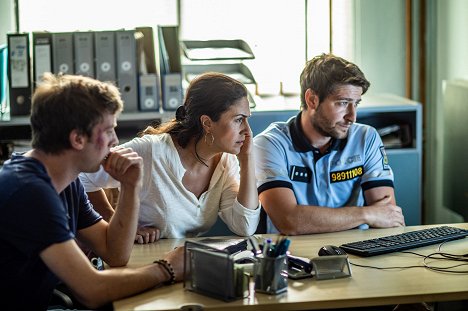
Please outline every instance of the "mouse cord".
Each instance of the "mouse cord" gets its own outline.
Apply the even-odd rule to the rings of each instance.
[[[425,268],[433,271],[446,273],[463,274],[468,274],[468,270],[450,270],[463,266],[468,266],[468,254],[453,254],[441,252],[441,248],[446,241],[440,243],[438,247],[437,252],[425,255],[410,251],[403,251],[400,253],[412,254],[423,258],[423,265],[416,265],[396,267],[380,267],[365,265],[358,264],[351,262],[349,264],[360,267],[376,269],[381,270],[390,270],[401,269],[399,270],[414,268]],[[441,261],[446,261],[465,262],[445,267],[439,267],[431,264],[428,260]]]
[[[350,263],[351,265],[365,268],[369,268],[381,270],[390,270],[401,269],[399,270],[414,268],[423,268],[426,266],[422,265],[404,266],[399,266],[391,267],[393,266],[387,267],[380,267],[365,265],[358,264],[350,261]]]

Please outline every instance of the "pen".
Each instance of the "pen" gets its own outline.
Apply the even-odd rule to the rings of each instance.
[[[256,257],[263,251],[260,248],[259,244],[256,237],[252,236],[251,235],[248,239],[252,247],[252,251],[253,251],[255,257]]]
[[[264,243],[263,248],[263,256],[266,257],[271,257],[272,255],[272,250],[273,252],[272,245],[272,240],[269,238],[267,238]]]
[[[290,245],[290,241],[288,238],[284,238],[283,241],[282,239],[276,249],[276,257],[281,256],[286,254]]]

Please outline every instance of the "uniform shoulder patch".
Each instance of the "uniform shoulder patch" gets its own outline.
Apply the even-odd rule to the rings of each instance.
[[[387,154],[386,153],[384,146],[380,146],[380,152],[382,156],[382,166],[384,170],[389,170],[390,168]]]

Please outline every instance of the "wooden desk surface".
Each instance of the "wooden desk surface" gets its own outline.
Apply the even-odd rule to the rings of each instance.
[[[437,272],[424,268],[381,270],[352,266],[352,278],[326,280],[306,279],[297,281],[289,280],[288,292],[275,296],[251,292],[249,297],[228,303],[199,294],[184,290],[182,283],[158,288],[132,297],[114,302],[114,310],[202,310],[196,306],[203,306],[203,309],[262,310],[283,310],[318,309],[423,302],[444,301],[468,299],[468,274],[452,274]],[[343,232],[291,237],[291,254],[311,258],[316,257],[320,247],[327,244],[339,245],[350,242],[426,228],[431,226],[413,226],[402,228],[359,230],[352,230]],[[164,253],[179,245],[183,245],[184,240],[168,239],[153,244],[135,245],[128,267],[134,267],[149,264]],[[415,255],[403,253],[393,253],[366,258],[349,255],[350,263],[383,267],[399,267],[423,264],[422,258]],[[457,254],[468,254],[468,238],[445,243],[442,247],[442,251]],[[439,244],[412,250],[425,255],[437,251]],[[449,225],[468,229],[468,223]],[[468,266],[459,268],[467,272]],[[448,264],[436,263],[440,266]]]

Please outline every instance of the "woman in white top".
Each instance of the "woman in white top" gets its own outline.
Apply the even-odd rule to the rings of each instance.
[[[160,238],[170,238],[193,237],[209,230],[219,215],[232,232],[242,236],[252,235],[256,229],[260,216],[253,157],[252,134],[247,118],[251,115],[245,86],[236,80],[219,73],[205,73],[193,80],[188,88],[184,104],[177,109],[175,119],[156,127],[149,127],[138,137],[122,145],[131,148],[143,158],[144,164],[143,186],[140,195],[141,202],[138,233],[136,239],[138,243],[153,242]],[[102,189],[119,187],[119,183],[112,178],[102,169],[96,173],[81,174],[80,177],[96,210],[102,214],[111,215],[113,211]]]

